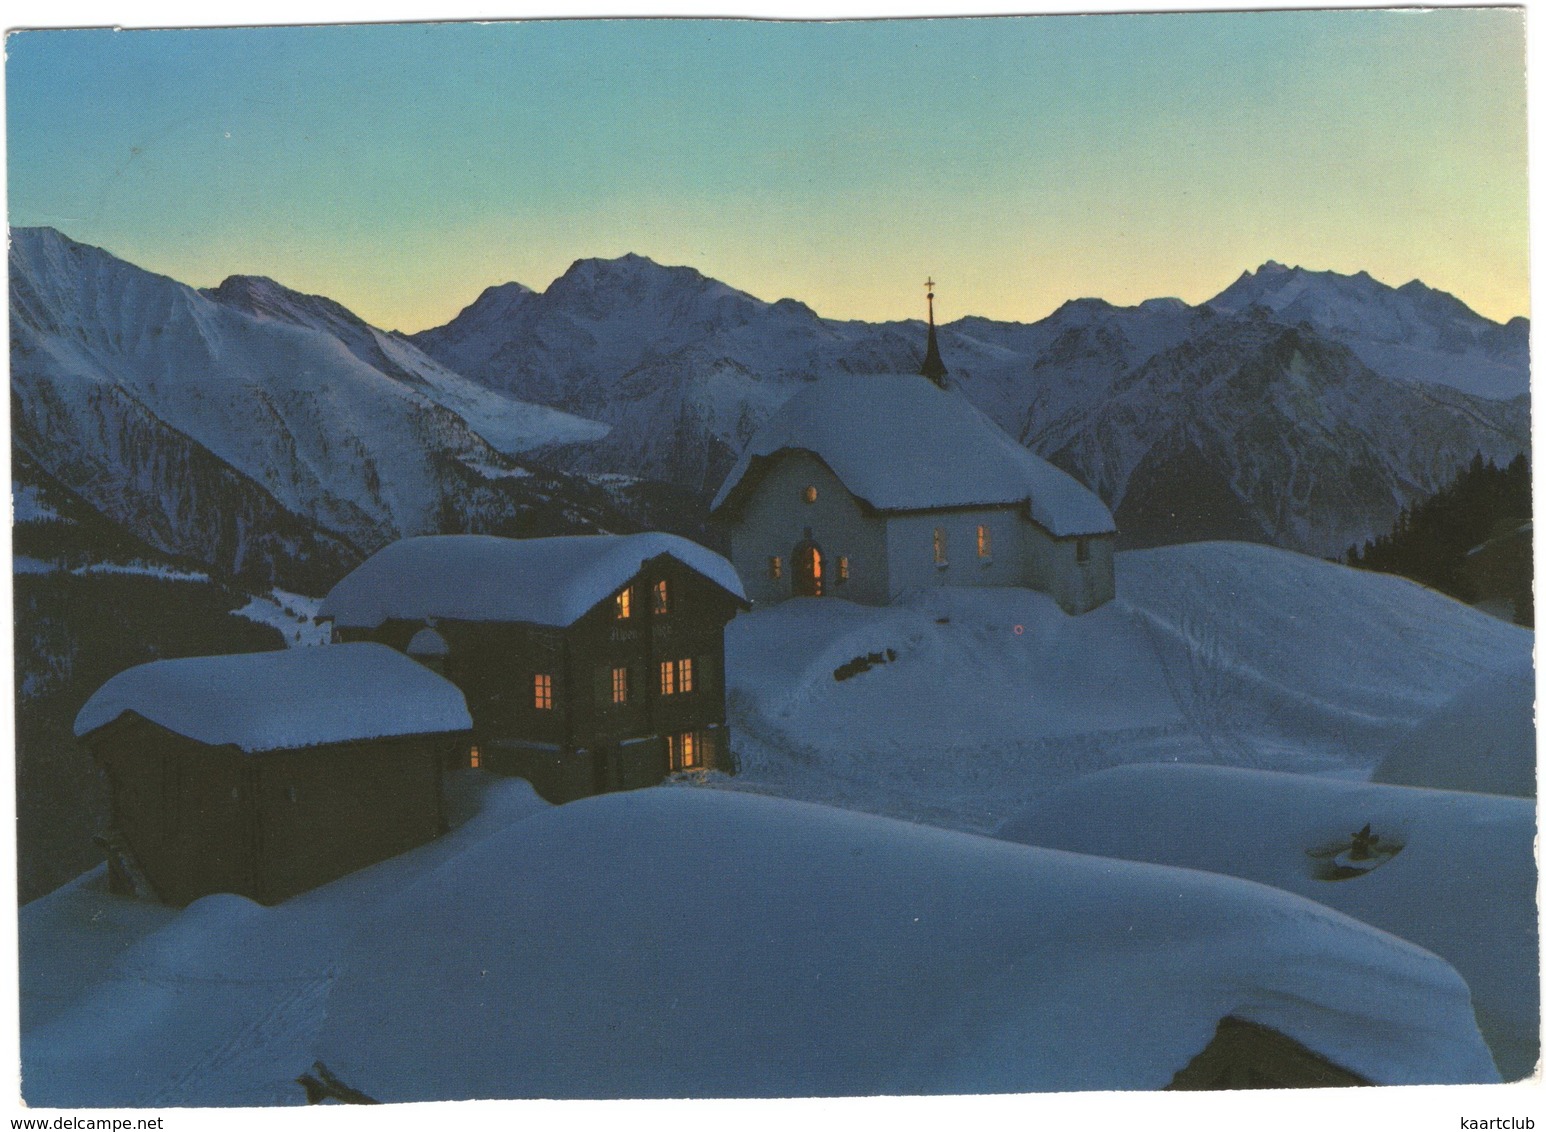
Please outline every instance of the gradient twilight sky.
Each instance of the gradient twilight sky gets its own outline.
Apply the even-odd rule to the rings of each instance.
[[[1200,302],[1267,258],[1402,283],[1416,276],[1499,320],[1529,312],[1523,16],[1519,9],[1207,13],[808,23],[668,20],[16,33],[7,40],[9,223],[47,226],[188,283],[210,286],[231,273],[261,274],[338,300],[375,324],[410,331],[445,322],[489,285],[514,279],[541,290],[576,258],[636,253],[691,266],[767,300],[795,296],[831,318],[921,317],[923,277],[940,280],[938,314],[1034,320],[1079,295],[1130,303],[1165,294]]]

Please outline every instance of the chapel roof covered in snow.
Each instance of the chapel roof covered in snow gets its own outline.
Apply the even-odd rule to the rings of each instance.
[[[347,627],[374,628],[389,619],[495,621],[567,627],[625,585],[650,560],[667,555],[744,602],[745,593],[735,569],[723,557],[685,538],[649,531],[641,534],[515,539],[478,535],[445,535],[410,538],[386,546],[338,583],[323,602],[317,616]]]
[[[137,666],[113,676],[89,699],[75,718],[74,733],[82,737],[132,712],[175,733],[211,746],[233,745],[248,754],[370,739],[469,730],[472,725],[462,693],[451,683],[394,650],[374,643],[354,643],[268,652],[163,660]]]
[[[843,375],[827,376],[795,394],[756,433],[713,500],[712,510],[719,511],[739,495],[738,489],[755,483],[769,458],[784,450],[807,450],[821,459],[853,495],[879,511],[914,511],[978,505],[1028,505],[1032,519],[1058,537],[1112,533],[1116,529],[1111,513],[1092,491],[1016,442],[958,392],[944,390],[920,375]]]

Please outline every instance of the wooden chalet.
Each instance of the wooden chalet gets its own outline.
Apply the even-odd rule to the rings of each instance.
[[[731,767],[724,699],[724,625],[746,602],[740,579],[724,558],[675,535],[649,533],[626,536],[584,536],[520,540],[474,535],[428,536],[404,540],[382,549],[332,589],[318,615],[333,622],[334,641],[375,641],[406,652],[442,673],[464,691],[475,729],[472,765],[525,777],[549,801],[562,802],[601,792],[653,785],[674,771]]]
[[[443,767],[465,761],[471,724],[463,697],[453,685],[392,650],[373,643],[152,662],[115,675],[86,702],[74,727],[109,778],[112,824],[98,839],[108,854],[110,889],[182,905],[213,892],[235,893],[268,905],[431,840],[444,831]]]

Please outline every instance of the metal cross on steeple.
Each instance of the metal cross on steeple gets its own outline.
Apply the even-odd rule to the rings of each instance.
[[[934,282],[931,275],[926,281],[926,292],[928,303],[928,333],[926,353],[920,373],[944,389],[947,371],[940,356],[933,316]]]

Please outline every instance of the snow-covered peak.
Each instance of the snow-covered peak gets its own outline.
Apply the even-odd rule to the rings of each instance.
[[[1516,318],[1505,326],[1477,314],[1456,297],[1415,280],[1394,288],[1361,271],[1351,274],[1284,267],[1271,261],[1255,273],[1247,272],[1206,304],[1214,310],[1234,314],[1261,307],[1284,324],[1308,323],[1318,331],[1348,344],[1370,368],[1385,376],[1449,385],[1474,394],[1501,399],[1516,396],[1528,388],[1527,322]]]

